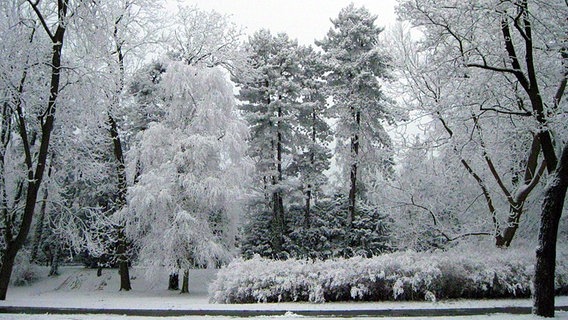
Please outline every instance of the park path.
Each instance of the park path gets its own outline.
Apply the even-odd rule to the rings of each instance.
[[[186,310],[176,309],[123,309],[42,307],[3,306],[0,310],[0,314],[57,314],[61,315],[80,314],[101,314],[134,316],[157,317],[200,316],[250,317],[267,316],[280,316],[293,315],[313,317],[332,317],[336,318],[359,317],[431,317],[464,316],[496,314],[531,314],[531,308],[515,306],[499,307],[461,308],[417,309],[338,309],[331,310],[307,309],[290,311],[285,309],[258,310],[253,308],[249,309],[190,309]],[[556,311],[568,312],[568,305],[563,306],[556,306]]]

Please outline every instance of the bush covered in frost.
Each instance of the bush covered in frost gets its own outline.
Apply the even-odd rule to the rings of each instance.
[[[241,303],[303,301],[315,302],[340,301],[428,300],[455,298],[502,298],[529,297],[534,269],[534,251],[529,249],[504,249],[490,248],[482,252],[460,247],[446,251],[424,252],[397,252],[369,258],[355,257],[347,259],[343,258],[327,260],[301,260],[291,259],[284,261],[271,260],[257,256],[249,260],[238,259],[221,269],[216,280],[210,287],[210,297],[213,302],[222,303]],[[558,252],[557,273],[557,287],[559,292],[565,292],[568,287],[568,251]]]

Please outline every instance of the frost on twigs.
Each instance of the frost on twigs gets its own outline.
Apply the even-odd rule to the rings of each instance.
[[[306,301],[316,303],[335,301],[390,301],[394,300],[435,301],[442,299],[465,298],[527,298],[531,292],[531,280],[533,276],[534,255],[531,249],[513,249],[505,251],[494,248],[485,249],[482,255],[472,249],[455,248],[448,251],[422,252],[399,252],[368,258],[357,257],[346,259],[342,258],[327,260],[296,260],[276,261],[256,256],[249,260],[237,259],[219,272],[216,280],[210,287],[210,300],[219,303],[245,303],[268,302]],[[558,254],[557,292],[568,289],[565,253]]]
[[[236,116],[232,89],[220,69],[202,69],[175,61],[165,64],[160,86],[156,88],[165,102],[163,120],[152,122],[137,136],[139,140],[128,155],[134,165],[131,169],[136,177],[136,184],[129,188],[127,196],[128,206],[125,216],[125,233],[135,248],[139,265],[146,267],[149,279],[158,271],[165,270],[174,274],[195,267],[215,266],[229,260],[233,254],[237,218],[240,213],[239,204],[244,176],[243,149],[247,126]]]

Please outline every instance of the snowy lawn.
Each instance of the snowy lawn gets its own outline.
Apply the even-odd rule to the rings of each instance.
[[[11,287],[6,301],[0,301],[0,306],[17,306],[108,309],[143,309],[204,310],[274,310],[291,311],[288,316],[273,317],[278,319],[297,318],[293,313],[304,310],[382,310],[397,309],[401,310],[422,309],[484,308],[491,307],[522,306],[527,307],[531,305],[530,299],[496,300],[452,300],[437,302],[340,302],[319,304],[307,303],[222,304],[210,304],[206,293],[208,285],[215,276],[215,270],[193,270],[190,275],[190,295],[184,295],[166,290],[167,282],[167,274],[157,276],[157,282],[148,281],[143,276],[143,270],[132,269],[134,291],[128,292],[118,292],[118,275],[116,270],[105,269],[101,277],[96,277],[96,271],[79,267],[62,268],[62,274],[57,277],[45,279],[26,287]],[[0,314],[0,319],[28,320],[45,319],[84,320],[82,319],[107,320],[125,319],[125,316],[113,315],[26,315]],[[470,316],[458,317],[462,320],[477,319],[535,319],[529,315],[488,315],[486,316]],[[209,319],[213,317],[187,316],[189,317],[162,317],[158,319]],[[568,296],[557,297],[556,305],[568,306]],[[568,319],[568,312],[557,312],[557,318]],[[129,317],[127,319],[147,319],[148,317]],[[214,317],[218,319],[230,319],[230,317]],[[421,319],[419,316],[407,319]],[[442,316],[435,319],[449,319]],[[305,320],[311,317],[300,317]]]

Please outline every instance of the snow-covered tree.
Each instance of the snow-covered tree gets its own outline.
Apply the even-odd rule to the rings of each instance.
[[[535,205],[538,200],[540,178],[545,168],[544,163],[538,157],[539,145],[535,155],[533,127],[532,119],[522,107],[523,101],[517,99],[520,93],[517,86],[506,78],[490,77],[477,70],[467,70],[444,62],[447,56],[440,48],[432,48],[425,44],[412,43],[407,32],[399,30],[395,45],[401,73],[409,100],[408,104],[414,106],[418,116],[432,120],[427,126],[426,140],[422,145],[436,153],[436,157],[447,164],[445,170],[459,175],[465,173],[461,187],[457,186],[453,190],[459,189],[468,206],[459,210],[465,213],[475,212],[475,215],[468,214],[463,217],[486,217],[486,224],[477,228],[474,232],[494,236],[497,246],[509,246],[522,222],[528,228],[531,217],[526,217],[522,214]],[[443,193],[438,193],[438,198],[445,202]]]
[[[121,117],[125,104],[125,88],[130,74],[136,67],[137,61],[149,43],[153,43],[159,20],[159,2],[140,0],[127,0],[111,2],[91,2],[80,6],[76,14],[81,16],[68,25],[74,30],[69,40],[73,46],[68,53],[71,58],[80,62],[69,78],[74,88],[63,97],[72,104],[81,106],[80,111],[65,108],[64,121],[56,131],[58,140],[56,154],[57,174],[55,178],[61,194],[59,206],[65,209],[58,219],[65,222],[57,226],[70,231],[74,229],[74,234],[68,234],[67,238],[73,242],[76,250],[86,250],[89,257],[97,259],[99,266],[119,266],[121,290],[130,290],[131,286],[129,277],[127,244],[123,232],[123,222],[119,221],[116,214],[126,203],[126,178],[124,156],[127,147],[124,142]],[[77,233],[85,238],[77,244]]]
[[[241,69],[241,66],[244,62],[244,56],[240,50],[242,32],[240,28],[226,16],[214,11],[204,11],[195,7],[179,5],[177,13],[173,16],[173,22],[169,41],[168,52],[169,57],[174,60],[181,61],[189,65],[211,67],[219,66],[231,72],[235,72]]]
[[[127,222],[126,233],[138,249],[138,258],[141,264],[148,266],[151,273],[159,268],[165,268],[174,274],[183,271],[186,277],[188,268],[226,262],[233,252],[243,184],[246,180],[245,140],[247,133],[246,125],[238,117],[232,89],[223,72],[219,69],[188,66],[182,62],[172,61],[167,63],[158,90],[163,99],[164,118],[159,122],[150,123],[147,129],[140,132],[139,143],[130,151],[131,163],[136,174],[136,184],[130,188],[128,195],[128,210],[123,213]]]
[[[360,185],[367,177],[371,177],[381,172],[387,175],[392,166],[391,141],[384,128],[385,123],[394,121],[394,115],[390,100],[386,97],[381,87],[381,83],[388,78],[389,69],[388,65],[389,59],[380,48],[378,38],[383,29],[375,25],[377,17],[373,15],[364,7],[358,8],[351,4],[340,12],[337,18],[331,20],[333,25],[324,39],[316,44],[323,48],[330,72],[326,75],[333,100],[333,113],[337,120],[336,136],[337,142],[337,152],[341,157],[345,172],[349,178],[349,210],[347,227],[351,226],[354,219],[356,200],[360,195]]]
[[[0,300],[5,300],[15,258],[18,252],[24,244],[30,231],[44,176],[47,171],[50,144],[57,108],[57,100],[61,87],[63,49],[69,12],[73,12],[75,5],[69,1],[59,1],[55,4],[29,1],[25,4],[8,1],[1,4],[2,24],[1,41],[10,58],[2,59],[2,95],[2,138],[3,142],[2,157],[2,204],[3,238],[1,252],[2,264],[0,268]],[[7,169],[24,168],[25,180],[5,181]],[[5,157],[10,149],[17,152],[18,156]],[[12,143],[18,134],[17,146]],[[9,186],[16,189],[7,190]]]
[[[260,30],[251,36],[248,42],[249,52],[250,73],[234,78],[240,88],[238,99],[242,101],[241,109],[250,126],[251,132],[249,153],[256,163],[256,180],[255,185],[259,190],[257,197],[258,211],[272,211],[271,234],[271,245],[275,254],[281,253],[283,247],[284,237],[287,232],[284,202],[284,195],[289,189],[289,181],[286,170],[291,160],[291,155],[294,149],[294,124],[296,120],[293,114],[296,109],[300,92],[299,84],[294,80],[299,72],[297,53],[298,43],[284,34],[273,35],[267,30]]]
[[[541,217],[536,269],[534,309],[538,315],[554,316],[554,269],[556,246],[556,235],[566,193],[564,171],[559,149],[565,148],[565,126],[561,114],[565,112],[566,102],[563,98],[567,80],[566,63],[566,17],[568,7],[564,1],[502,1],[464,2],[454,1],[442,7],[435,1],[401,1],[399,11],[402,16],[423,29],[425,35],[423,43],[434,55],[450,76],[439,78],[455,86],[455,92],[462,97],[461,101],[454,101],[455,106],[471,106],[477,109],[470,118],[473,123],[471,133],[488,133],[484,123],[494,121],[508,129],[507,122],[515,124],[515,131],[494,134],[501,139],[505,138],[527,149],[520,165],[515,166],[514,170],[520,173],[508,182],[503,178],[504,172],[493,160],[493,154],[501,152],[499,140],[483,137],[478,140],[483,160],[493,179],[512,207],[522,208],[528,190],[532,190],[534,182],[544,169],[556,183],[547,189]],[[497,238],[497,245],[507,245],[517,228],[522,211],[511,210],[507,224]],[[439,121],[451,137],[453,131],[452,127],[444,125],[443,118]],[[483,190],[487,180],[478,179],[472,174]],[[480,118],[480,114],[494,115],[493,118]],[[435,98],[438,92],[429,90]],[[537,169],[541,163],[542,171]]]
[[[325,172],[330,166],[331,153],[328,146],[333,137],[328,121],[328,109],[326,89],[326,83],[324,79],[325,65],[320,54],[314,51],[312,47],[302,47],[298,48],[297,52],[299,63],[299,70],[296,76],[299,88],[301,88],[299,102],[296,107],[297,126],[295,138],[296,152],[291,168],[298,176],[305,200],[304,217],[304,226],[309,229],[310,223],[311,209],[323,187],[328,182]]]

